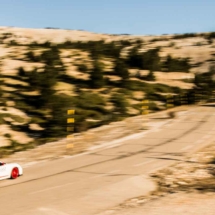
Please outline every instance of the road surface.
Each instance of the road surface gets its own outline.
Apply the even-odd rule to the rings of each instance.
[[[24,168],[24,175],[16,180],[6,180],[0,182],[0,206],[2,215],[87,215],[98,214],[120,203],[129,198],[142,195],[147,192],[154,189],[154,184],[146,179],[149,173],[158,169],[174,163],[179,160],[185,160],[186,155],[211,142],[215,139],[215,106],[209,105],[207,106],[193,107],[176,119],[167,121],[167,123],[138,135],[132,139],[128,139],[114,145],[110,145],[102,148],[98,148],[84,154],[37,164]]]

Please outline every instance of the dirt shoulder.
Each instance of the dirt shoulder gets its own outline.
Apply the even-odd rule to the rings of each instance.
[[[132,138],[132,135],[140,135],[145,132],[163,124],[173,121],[176,114],[176,118],[177,116],[184,113],[192,107],[190,106],[182,106],[143,116],[139,116],[128,118],[122,121],[110,123],[109,125],[105,125],[97,128],[91,129],[85,132],[81,133],[75,134],[73,139],[63,139],[54,142],[50,142],[32,149],[25,151],[18,152],[12,155],[8,156],[4,158],[5,162],[17,162],[23,165],[30,165],[40,161],[51,160],[61,158],[66,156],[70,156],[93,150],[96,148],[101,148],[108,144],[114,144],[115,141],[120,142],[130,137]]]
[[[113,209],[100,214],[98,215],[155,215],[203,215],[201,214],[208,215],[214,215],[215,207],[215,198],[214,193],[207,193],[203,194],[197,193],[173,193],[175,194],[170,194],[161,198],[157,199],[156,198],[152,200],[147,203],[148,204],[144,203],[139,204],[139,206],[131,207],[125,207],[122,209]]]
[[[171,166],[151,174],[151,178],[157,183],[158,189],[149,196],[142,196],[129,200],[118,206],[98,215],[143,215],[156,215],[160,214],[171,215],[185,215],[183,214],[192,215],[214,215],[215,207],[215,194],[214,196],[215,188],[215,144],[211,142],[211,145],[186,158],[186,160],[177,163]]]

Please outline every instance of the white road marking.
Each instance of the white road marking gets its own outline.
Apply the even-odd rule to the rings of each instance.
[[[44,163],[46,161],[36,161],[34,162],[30,162],[23,165],[21,166],[24,168],[26,168],[36,164]]]
[[[205,139],[209,139],[212,135],[213,136],[210,131],[208,134],[202,137],[202,138],[195,142],[195,144],[199,144],[205,141],[207,140]]]
[[[181,149],[181,151],[185,151],[195,146],[193,145],[189,145]]]
[[[57,186],[52,187],[37,191],[31,193],[29,194],[34,194],[43,192],[51,190],[62,187],[69,185],[71,185],[75,183],[76,182],[72,182],[70,183],[69,183]],[[98,175],[90,178],[90,179],[95,178],[97,178],[113,174],[114,173],[121,171],[119,170],[116,170],[103,174]]]
[[[92,179],[102,177],[107,176],[120,171],[121,170],[115,170],[104,174],[100,174],[96,176],[91,177],[90,179]]]
[[[203,142],[205,140],[201,139],[197,141],[196,140],[195,144],[198,144]]]
[[[47,191],[61,187],[69,185],[74,184],[74,182],[70,183],[69,183],[61,185],[48,188],[41,190],[30,193],[30,194],[34,194],[43,192]]]
[[[211,137],[212,135],[209,134],[205,136],[204,135],[203,139],[207,139]]]
[[[103,149],[108,149],[116,147],[122,145],[120,144],[116,144],[112,146],[108,146]]]
[[[146,164],[151,163],[157,160],[149,160],[151,161],[146,161],[142,163],[137,164],[133,165],[136,167],[141,166]]]
[[[63,213],[65,212],[58,211],[54,209],[48,208],[39,208],[37,209],[41,212],[45,212],[45,214],[60,215],[70,215],[67,213]]]

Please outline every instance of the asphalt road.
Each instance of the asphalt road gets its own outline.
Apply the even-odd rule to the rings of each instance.
[[[151,172],[171,164],[179,160],[185,160],[186,155],[211,142],[215,139],[215,106],[203,106],[201,107],[194,107],[177,118],[169,121],[165,124],[138,135],[132,139],[125,140],[120,143],[93,150],[85,154],[37,164],[24,168],[24,175],[16,180],[6,180],[0,182],[0,214],[6,215],[90,215],[99,213],[122,202],[127,199],[142,195],[155,188],[153,183],[147,180],[147,175]]]

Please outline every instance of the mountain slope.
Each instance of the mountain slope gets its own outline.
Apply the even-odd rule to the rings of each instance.
[[[166,95],[170,94],[175,95],[175,105],[180,105],[180,97],[182,93],[191,93],[206,89],[208,95],[212,95],[214,71],[213,65],[214,61],[215,46],[213,41],[214,33],[174,35],[150,36],[110,35],[98,34],[81,31],[54,29],[28,29],[1,27],[0,32],[1,79],[0,87],[1,101],[0,112],[1,128],[0,132],[1,142],[1,155],[34,147],[52,140],[64,137],[68,134],[66,127],[67,109],[76,109],[74,132],[79,132],[128,117],[141,114],[143,98],[150,101],[149,108],[152,113],[166,108]]]

